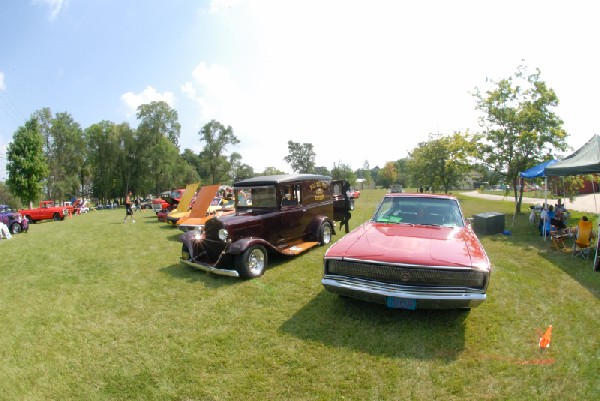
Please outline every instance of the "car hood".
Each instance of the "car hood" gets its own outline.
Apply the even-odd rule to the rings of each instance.
[[[357,228],[334,244],[326,253],[325,258],[345,258],[386,263],[396,263],[412,265],[456,267],[465,267],[489,269],[489,261],[474,232],[468,227],[456,228],[402,224],[384,224],[368,222]]]

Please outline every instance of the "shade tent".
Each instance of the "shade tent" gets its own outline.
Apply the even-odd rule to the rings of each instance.
[[[521,177],[526,178],[532,178],[545,177],[545,168],[554,164],[557,163],[557,160],[550,160],[530,168],[520,173]]]
[[[590,174],[596,174],[600,173],[600,135],[594,135],[590,140],[579,149],[567,157],[545,168],[543,173],[547,176],[570,176]],[[595,189],[593,189],[596,214],[598,216],[598,209],[595,194]],[[598,246],[596,246],[596,254],[594,260],[594,267],[596,267],[598,256]],[[600,242],[600,234],[598,238]],[[591,185],[594,185],[593,180]]]
[[[545,204],[547,204],[547,187],[548,189],[547,180],[547,176],[545,175],[545,171],[546,167],[551,166],[559,161],[553,159],[532,167],[520,173],[520,177],[529,179],[534,178],[545,177],[544,192]],[[544,240],[546,237],[544,234]],[[544,228],[545,230],[545,225]]]
[[[544,174],[548,176],[568,176],[600,173],[600,135],[594,135],[588,142],[575,152],[569,156],[544,169]]]

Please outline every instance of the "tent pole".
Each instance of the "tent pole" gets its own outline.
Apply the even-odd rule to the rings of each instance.
[[[545,176],[544,197],[544,204],[542,208],[542,212],[546,207],[547,209],[547,186],[548,180],[547,176]],[[545,219],[542,222],[542,229],[544,241],[546,241],[546,236],[547,238]],[[549,210],[546,209],[546,219]]]
[[[598,255],[598,244],[600,244],[600,215],[598,215],[598,209],[596,201],[596,189],[595,191],[594,184],[595,178],[596,177],[592,176],[592,188],[594,196],[595,211],[596,213],[597,222],[599,229],[598,231],[597,229],[597,240],[596,238],[597,243],[595,249],[595,253],[593,263],[593,268],[595,269],[597,259]]]

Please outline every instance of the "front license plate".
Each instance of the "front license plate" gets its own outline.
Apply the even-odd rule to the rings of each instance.
[[[387,307],[392,308],[396,308],[414,310],[416,309],[416,299],[410,299],[391,297],[387,297],[386,301]]]

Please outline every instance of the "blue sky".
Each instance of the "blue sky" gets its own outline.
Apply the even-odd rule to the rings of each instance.
[[[6,179],[5,164],[6,148],[14,132],[37,110],[47,106],[54,112],[68,112],[84,129],[98,121],[128,122],[136,128],[136,106],[155,100],[165,100],[178,112],[181,125],[180,147],[201,150],[198,132],[211,118],[231,127],[241,143],[228,149],[242,154],[243,161],[259,172],[270,165],[291,173],[283,159],[287,154],[287,142],[312,143],[320,166],[344,163],[357,170],[367,161],[371,168],[404,157],[430,134],[478,129],[473,88],[485,88],[486,78],[499,79],[510,76],[520,63],[541,70],[542,77],[561,99],[557,112],[564,121],[571,147],[575,150],[600,131],[597,114],[600,107],[600,67],[598,15],[600,8],[595,2],[571,1],[400,1],[362,1],[342,0],[264,1],[230,0],[199,1],[113,0],[1,0],[0,5],[0,180]]]

